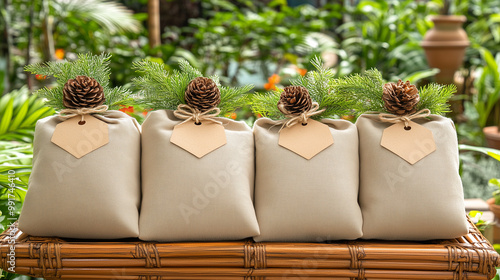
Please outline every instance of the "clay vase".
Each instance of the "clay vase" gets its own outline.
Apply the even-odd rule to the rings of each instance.
[[[487,146],[491,148],[498,149],[500,150],[500,131],[497,126],[491,126],[483,128],[483,132],[485,136],[487,142]]]
[[[496,205],[495,202],[495,198],[491,198],[486,201],[488,203],[490,210],[491,211],[492,211],[497,219],[500,220],[500,205]]]
[[[434,23],[434,27],[427,32],[421,44],[425,51],[427,60],[430,67],[440,69],[440,73],[436,74],[436,82],[444,84],[448,84],[453,83],[453,78],[455,73],[462,64],[465,54],[465,50],[470,44],[466,33],[462,26],[466,20],[466,16],[459,16],[441,15],[431,17],[431,19]]]

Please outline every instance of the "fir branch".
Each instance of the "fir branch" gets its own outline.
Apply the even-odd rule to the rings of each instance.
[[[357,114],[368,112],[375,112],[388,113],[384,106],[384,102],[382,98],[384,81],[380,72],[376,69],[372,69],[359,74],[354,74],[341,78],[332,80],[331,85],[334,91],[339,95],[350,99],[357,100],[353,108]],[[447,102],[452,95],[457,91],[455,85],[441,85],[433,83],[419,89],[420,100],[417,106],[417,110],[429,109],[432,114],[441,115],[450,111]]]
[[[338,95],[354,101],[353,108],[356,112],[360,114],[368,111],[381,112],[385,111],[382,96],[384,81],[380,72],[376,69],[371,69],[360,74],[356,73],[342,78],[331,80],[331,86],[333,91]]]
[[[277,90],[269,93],[258,93],[254,94],[252,99],[251,106],[252,111],[256,114],[265,117],[276,120],[283,119],[284,117],[283,113],[277,108],[277,104],[280,98],[281,91]]]
[[[325,109],[322,113],[312,117],[313,119],[332,118],[338,117],[345,115],[352,114],[352,108],[356,103],[355,99],[347,98],[332,91],[331,82],[336,74],[330,69],[325,69],[320,58],[316,57],[310,62],[317,70],[311,71],[304,76],[291,81],[292,85],[305,87],[308,91],[313,102],[318,102],[320,110]],[[277,106],[281,92],[279,90],[266,94],[256,94],[253,99],[252,106],[252,110],[257,114],[274,119],[280,119],[284,118],[284,114],[280,112]]]
[[[133,79],[133,82],[140,91],[141,97],[141,103],[155,110],[160,109],[166,109],[175,110],[179,104],[185,104],[184,95],[189,82],[197,77],[203,76],[200,71],[192,66],[185,59],[179,62],[180,71],[175,70],[171,73],[166,71],[163,64],[146,60],[134,63],[133,66],[139,72],[143,74],[143,76]],[[225,87],[220,85],[219,76],[212,76],[210,77],[217,85],[221,94],[221,102],[219,106],[221,116],[227,113],[231,112],[247,103],[245,94],[254,87],[250,85],[239,87]]]
[[[109,81],[110,72],[109,65],[109,60],[111,56],[107,54],[95,55],[89,54],[79,54],[77,60],[73,61],[51,62],[31,64],[25,67],[25,70],[33,74],[38,74],[48,76],[52,76],[56,78],[56,85],[51,88],[44,87],[35,93],[46,99],[46,104],[51,107],[57,110],[61,110],[65,108],[63,104],[63,95],[62,90],[65,84],[69,79],[73,79],[77,76],[82,75],[94,78],[103,88],[103,92],[106,99],[104,104],[109,106],[110,109],[118,109],[119,105],[127,102],[130,98],[131,92],[120,87],[111,89]]]
[[[448,85],[443,85],[432,83],[419,89],[420,100],[417,106],[417,110],[428,109],[430,110],[432,114],[441,115],[450,112],[450,106],[447,102],[453,95],[456,91],[456,87],[454,84]]]

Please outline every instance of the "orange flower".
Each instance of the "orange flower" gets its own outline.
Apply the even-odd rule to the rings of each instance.
[[[143,116],[147,116],[147,114],[151,111],[153,110],[151,109],[146,109],[142,112]]]
[[[65,55],[65,53],[64,49],[58,48],[60,49],[56,49],[55,52],[55,57],[60,60],[64,59]]]
[[[350,121],[354,120],[354,116],[352,115],[345,115],[341,117],[341,119]]]
[[[134,111],[134,107],[132,106],[127,107],[123,106],[121,106],[123,107],[119,109],[119,111],[129,114],[129,113],[133,113]]]
[[[258,118],[262,118],[262,115],[259,113],[257,113],[256,117]]]
[[[35,77],[37,80],[42,81],[40,80],[44,80],[48,77],[46,75],[36,74]]]
[[[264,83],[264,88],[267,90],[275,89],[276,88],[275,84],[271,83],[266,83],[265,85]]]
[[[234,120],[237,118],[237,114],[234,112],[230,114],[230,118]]]
[[[307,72],[307,69],[302,68],[298,68],[297,66],[297,71],[301,76],[305,76]]]
[[[272,84],[278,84],[280,81],[280,76],[276,74],[273,74],[272,76],[268,78],[268,82]]]

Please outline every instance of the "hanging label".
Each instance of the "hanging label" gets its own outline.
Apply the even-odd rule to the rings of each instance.
[[[176,145],[197,157],[200,158],[226,144],[226,137],[224,127],[220,124],[209,121],[202,121],[200,125],[196,125],[194,121],[190,121],[176,125],[173,130],[170,142]]]
[[[308,119],[306,125],[299,123],[290,127],[284,127],[279,134],[279,145],[299,155],[308,160],[312,158],[334,143],[333,137],[327,125],[312,119]]]
[[[108,124],[90,115],[84,115],[84,121],[81,121],[81,116],[74,117],[57,124],[51,139],[52,142],[77,158],[80,158],[93,151],[109,143],[108,128]]]
[[[436,150],[436,147],[432,132],[428,129],[414,122],[410,121],[406,128],[404,122],[400,122],[392,125],[384,130],[381,141],[381,146],[382,146],[400,157],[412,165],[424,158]]]

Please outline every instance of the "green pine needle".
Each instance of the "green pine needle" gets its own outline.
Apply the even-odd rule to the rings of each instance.
[[[56,78],[56,85],[51,88],[44,87],[36,92],[39,96],[46,99],[46,105],[57,110],[65,109],[63,102],[63,94],[62,90],[65,84],[69,79],[73,79],[77,76],[82,75],[94,78],[103,88],[103,92],[106,100],[104,104],[109,106],[109,109],[117,109],[121,105],[130,104],[131,92],[120,87],[114,88],[110,88],[109,77],[110,75],[109,60],[111,56],[107,54],[93,55],[89,54],[79,54],[77,60],[73,61],[51,62],[31,64],[25,67],[25,71],[35,74],[48,76],[52,76]]]
[[[384,102],[382,98],[384,81],[380,72],[376,69],[372,69],[359,74],[354,74],[341,78],[331,80],[331,87],[337,94],[356,101],[353,108],[358,115],[366,112],[374,112],[389,113],[384,107]],[[456,91],[455,85],[441,85],[433,83],[419,89],[420,100],[417,106],[417,110],[429,109],[432,114],[442,115],[450,111],[447,102]]]
[[[141,98],[140,102],[146,106],[155,110],[160,109],[166,109],[175,110],[179,104],[185,104],[184,95],[186,89],[190,81],[197,77],[201,77],[202,73],[184,60],[179,61],[180,71],[175,70],[170,73],[166,71],[164,65],[153,61],[144,60],[133,64],[133,68],[143,76],[133,79],[133,83],[140,91]],[[212,76],[210,77],[217,85],[221,94],[221,100],[219,107],[222,116],[248,103],[247,98],[245,94],[253,88],[252,84],[241,87],[229,87],[221,86],[219,80],[218,76]]]
[[[311,62],[317,71],[310,71],[304,76],[292,81],[292,85],[305,87],[308,91],[313,101],[319,103],[319,109],[325,109],[322,113],[312,117],[313,119],[334,118],[346,115],[352,114],[352,107],[356,104],[355,99],[347,98],[345,96],[332,92],[331,82],[336,74],[330,69],[325,69],[320,58],[316,57]],[[252,103],[252,109],[254,113],[273,119],[284,119],[284,114],[280,112],[277,106],[280,96],[282,90],[276,90],[266,94],[255,94]]]
[[[447,102],[453,95],[457,90],[454,84],[447,85],[443,85],[432,83],[419,89],[420,100],[417,106],[417,110],[428,109],[430,110],[432,114],[441,115],[450,112],[450,106]]]
[[[367,70],[360,74],[354,74],[341,78],[331,80],[330,84],[334,92],[339,95],[354,100],[355,103],[353,108],[355,111],[360,113],[369,111],[380,112],[384,112],[384,103],[382,99],[382,94],[384,81],[380,72],[375,69]]]

